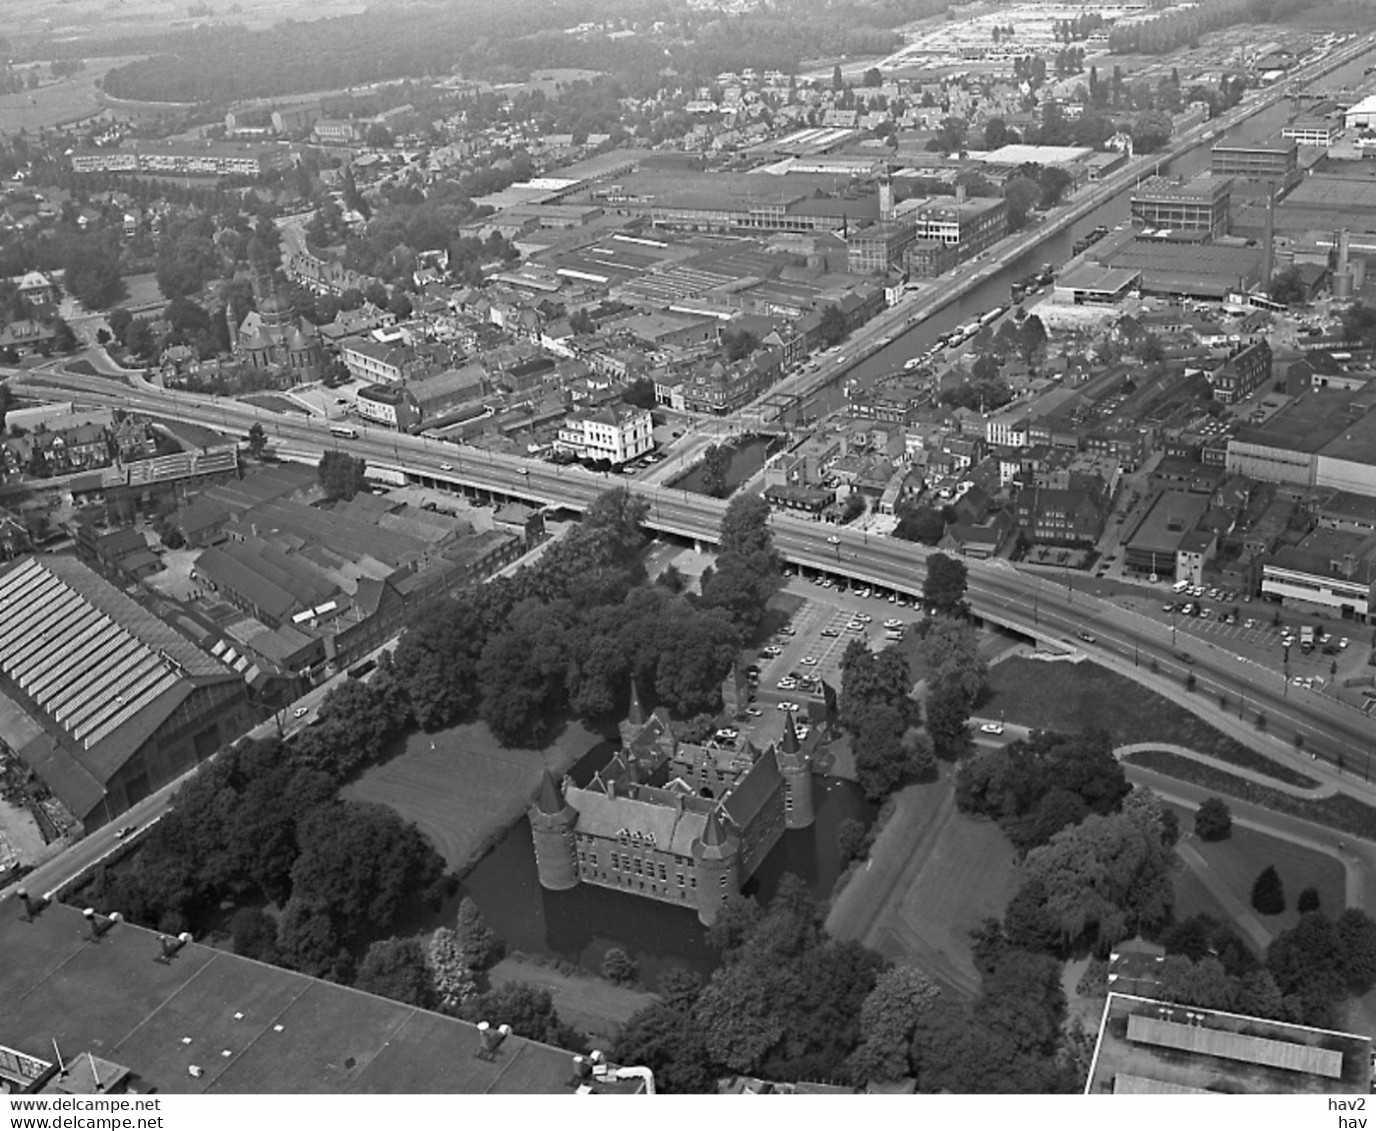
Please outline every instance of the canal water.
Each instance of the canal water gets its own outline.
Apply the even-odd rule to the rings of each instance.
[[[771,439],[767,437],[748,437],[731,448],[725,479],[728,495],[758,472],[763,467],[770,452]],[[678,489],[705,495],[704,470],[699,462],[682,476],[668,485]]]
[[[845,372],[842,377],[814,394],[785,417],[792,424],[799,413],[811,419],[839,410],[845,402],[844,384],[852,380],[860,389],[900,370],[906,360],[927,350],[939,336],[997,306],[1009,303],[1010,284],[1048,263],[1059,265],[1069,259],[1073,242],[1097,226],[1113,227],[1129,222],[1131,187],[1126,189],[1052,238],[1014,260],[976,289],[898,337],[892,343]],[[1239,144],[1274,138],[1296,112],[1287,98],[1238,124],[1219,139]],[[1316,90],[1356,87],[1362,83],[1364,70],[1376,60],[1376,53],[1365,54],[1335,70],[1315,83]],[[1210,148],[1214,141],[1194,148],[1161,167],[1160,172],[1188,178],[1209,168]]]
[[[706,945],[706,932],[694,911],[599,887],[581,885],[564,892],[547,891],[539,885],[528,823],[522,818],[465,879],[460,894],[472,896],[490,927],[511,949],[558,958],[597,972],[607,948],[622,947],[639,963],[641,981],[653,989],[662,971],[676,965],[708,974],[716,964],[716,954]],[[871,824],[877,811],[851,782],[815,777],[816,821],[811,829],[786,832],[746,889],[767,902],[783,876],[791,872],[806,880],[819,900],[825,902],[841,870],[836,844],[839,822],[852,817]],[[613,747],[604,743],[595,748],[574,769],[574,780],[582,781],[609,758]],[[455,906],[446,907],[438,921],[452,922]]]

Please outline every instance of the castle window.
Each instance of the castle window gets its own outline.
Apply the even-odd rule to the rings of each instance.
[[[685,878],[682,873],[678,873],[677,878],[678,886],[681,888],[685,886]]]
[[[697,885],[696,876],[692,876],[690,879],[690,887],[695,889]]]
[[[598,857],[596,853],[589,853],[589,861],[592,867],[595,868],[598,866]]]
[[[634,862],[634,868],[637,876],[642,875],[642,862],[640,858],[636,858]]]
[[[667,869],[665,863],[659,863],[659,877],[661,881],[667,881]]]
[[[578,854],[578,858],[580,862],[584,862],[586,857],[585,853],[580,851]]]
[[[720,886],[724,888],[727,886],[727,876],[723,874],[720,878]]]

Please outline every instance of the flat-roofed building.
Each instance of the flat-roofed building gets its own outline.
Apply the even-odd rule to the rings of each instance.
[[[882,274],[901,263],[905,252],[916,239],[915,224],[904,220],[889,220],[868,226],[852,233],[847,240],[847,267],[851,274]]]
[[[1076,305],[1114,305],[1127,296],[1130,291],[1141,285],[1142,277],[1140,270],[1106,267],[1093,263],[1084,263],[1058,276],[1053,291],[1055,301]]]
[[[1186,181],[1160,176],[1146,178],[1132,190],[1130,198],[1132,223],[1145,227],[1220,236],[1226,234],[1229,227],[1232,181],[1230,177],[1212,177],[1205,175]]]
[[[1153,498],[1137,523],[1124,538],[1124,568],[1131,572],[1156,575],[1160,578],[1174,578],[1179,549],[1207,512],[1209,505],[1208,497],[1177,491],[1162,491]]]
[[[1111,992],[1105,1005],[1085,1090],[1086,1095],[1127,1094],[1256,1094],[1361,1095],[1370,1093],[1372,1042],[1370,1037]]]
[[[224,743],[240,735],[253,722],[244,680],[149,611],[71,557],[23,557],[0,571],[0,723],[0,738],[48,787],[85,832],[102,825],[214,753]]]
[[[1370,623],[1373,612],[1373,587],[1376,583],[1376,536],[1321,528],[1312,532],[1297,546],[1280,548],[1262,565],[1262,596],[1286,606],[1309,611],[1321,611],[1344,619]]]
[[[988,249],[1007,233],[1007,203],[1001,198],[966,198],[959,196],[950,199],[940,198],[927,202],[910,213],[917,239],[934,239],[956,249],[958,260],[965,260]]]
[[[124,920],[96,936],[79,910],[56,901],[30,917],[14,899],[0,918],[0,998],[0,1089],[64,1098],[126,1092],[130,1103],[150,1094],[230,1094],[334,1094],[338,1096],[436,1094],[562,1096],[653,1091],[653,1078],[645,1068],[624,1072],[613,1065],[577,1067],[571,1052],[498,1030],[511,1019],[493,1014],[485,1032],[471,1023],[192,942],[182,944]]]
[[[1210,171],[1213,177],[1234,177],[1241,180],[1274,181],[1278,188],[1293,184],[1300,175],[1298,167],[1298,143],[1293,139],[1284,137],[1250,144],[1220,142],[1212,147]]]

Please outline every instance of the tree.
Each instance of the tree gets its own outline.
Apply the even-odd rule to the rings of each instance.
[[[293,898],[285,906],[279,922],[277,948],[280,959],[286,966],[311,976],[339,982],[347,981],[354,962],[343,943],[332,916],[327,910],[304,899]]]
[[[657,403],[654,381],[649,378],[640,378],[627,385],[622,395],[622,400],[630,406],[647,410],[653,409]]]
[[[819,325],[819,332],[823,342],[830,347],[838,345],[848,337],[850,329],[844,312],[836,304],[829,304],[822,309]]]
[[[1276,302],[1291,304],[1303,302],[1307,296],[1305,285],[1298,266],[1292,265],[1274,274],[1271,278],[1268,288],[1269,297]]]
[[[67,292],[89,311],[106,310],[126,297],[128,293],[120,274],[117,250],[107,246],[103,240],[95,236],[85,236],[70,242],[63,257],[64,283]]]
[[[267,437],[261,422],[255,422],[250,428],[247,437],[249,455],[255,458],[260,458],[267,445]]]
[[[934,553],[927,557],[923,594],[925,602],[934,607],[939,614],[954,614],[962,609],[966,590],[968,569],[963,562],[941,553]]]
[[[1297,911],[1302,915],[1312,911],[1320,911],[1321,899],[1318,889],[1313,886],[1308,886],[1301,891],[1297,900]]]
[[[486,924],[475,902],[469,897],[465,896],[460,903],[457,914],[455,937],[463,960],[470,970],[477,971],[486,969],[499,956],[501,945],[494,933]]]
[[[692,1000],[683,1001],[665,993],[661,1000],[633,1014],[618,1031],[610,1052],[611,1058],[615,1063],[649,1067],[654,1075],[656,1090],[673,1094],[714,1092],[716,1075],[701,1030],[692,1012]]]
[[[931,546],[936,545],[945,534],[945,521],[940,512],[931,506],[906,503],[899,507],[899,520],[894,533],[898,538]]]
[[[318,480],[330,500],[349,500],[362,491],[366,491],[365,464],[364,459],[352,457],[336,448],[324,452],[318,467]]]
[[[756,553],[773,554],[772,533],[770,527],[770,508],[761,495],[737,495],[728,505],[720,525],[720,548],[723,553],[734,552],[748,558]]]
[[[479,992],[473,970],[467,963],[455,932],[448,927],[440,927],[433,934],[427,952],[438,1007],[451,1015],[456,1014],[464,1003],[477,996]]]
[[[839,92],[845,89],[845,84],[840,65],[838,62],[834,67],[832,77],[832,90]]]
[[[230,931],[235,954],[271,964],[278,964],[277,943],[278,922],[270,914],[257,907],[242,907],[235,912],[230,924]]]
[[[1196,835],[1203,841],[1216,841],[1228,838],[1231,831],[1231,812],[1226,802],[1217,797],[1209,797],[1202,802],[1196,814],[1194,827]]]
[[[509,982],[468,1001],[461,1009],[461,1017],[474,1023],[486,1020],[492,1025],[509,1024],[516,1035],[531,1040],[546,1042],[581,1051],[584,1042],[561,1021],[553,1005],[549,990],[518,982]]]
[[[873,989],[866,997],[860,1011],[861,1042],[849,1059],[848,1064],[853,1083],[860,1085],[896,1081],[910,1074],[910,1046],[917,1024],[938,999],[940,992],[925,974],[913,966],[898,965],[880,974]]]
[[[619,985],[629,984],[635,981],[638,973],[638,968],[636,963],[625,950],[619,947],[610,947],[604,954],[600,968],[601,976]]]
[[[1044,348],[1048,339],[1045,328],[1040,318],[1035,314],[1023,319],[1019,329],[1019,351],[1024,360],[1029,366],[1033,366],[1037,357]]]
[[[358,969],[354,985],[358,989],[422,1008],[430,1008],[435,1004],[437,996],[426,954],[419,941],[413,938],[389,938],[372,943]]]
[[[730,448],[724,445],[711,444],[705,449],[701,462],[703,491],[710,496],[723,499],[729,492],[727,478],[730,462]]]
[[[854,818],[845,818],[837,825],[837,847],[842,863],[845,864],[862,856],[866,850],[867,830],[863,822]]]
[[[1009,228],[1015,230],[1024,226],[1028,214],[1040,199],[1041,189],[1037,182],[1031,178],[1017,173],[1005,183],[1003,193],[1007,206]]]
[[[1253,886],[1251,898],[1252,905],[1258,912],[1268,915],[1279,915],[1285,910],[1286,903],[1282,881],[1274,866],[1268,866],[1259,875]]]

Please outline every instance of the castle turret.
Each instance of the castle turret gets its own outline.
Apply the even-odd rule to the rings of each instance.
[[[789,829],[798,829],[810,827],[814,820],[812,768],[810,755],[804,750],[798,738],[791,711],[786,715],[785,728],[782,744],[774,753],[784,782],[784,808],[785,826]]]
[[[691,847],[698,879],[697,902],[699,919],[705,925],[711,925],[727,896],[737,893],[740,888],[739,861],[740,839],[721,807],[716,805],[709,813],[701,836],[694,840]]]
[[[578,812],[568,804],[563,792],[546,769],[536,801],[527,809],[541,887],[552,890],[565,890],[577,885],[579,881],[574,831],[578,818]]]

